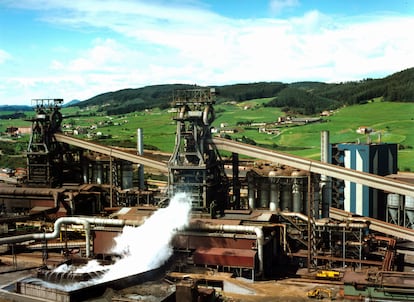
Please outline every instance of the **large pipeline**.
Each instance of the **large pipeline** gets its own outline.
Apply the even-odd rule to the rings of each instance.
[[[370,225],[370,229],[374,231],[389,235],[398,238],[400,238],[414,242],[414,230],[412,229],[390,223],[380,220],[368,217],[361,217],[361,219],[365,219]],[[332,207],[330,209],[330,218],[337,219],[335,220],[340,220],[359,219],[359,217],[351,217],[355,214],[336,208]]]
[[[370,224],[369,221],[365,221],[357,222],[354,220],[336,223],[337,222],[331,222],[321,221],[316,220],[315,223],[316,226],[323,226],[335,228],[335,227],[346,228],[358,228],[360,229],[369,228]],[[293,212],[280,212],[281,217],[282,216],[289,217],[295,217],[300,219],[306,222],[308,222],[308,216],[301,213]]]
[[[136,226],[142,224],[138,221],[134,220],[110,219],[93,217],[61,217],[56,220],[54,224],[54,231],[51,233],[39,233],[20,235],[0,238],[0,244],[10,244],[24,242],[34,240],[48,240],[58,238],[63,224],[72,224],[83,225],[85,230],[86,250],[86,257],[90,257],[90,235],[91,225],[117,226],[122,227],[126,225],[132,225]]]
[[[258,273],[260,277],[263,274],[264,266],[263,245],[264,247],[264,234],[262,228],[258,226],[240,225],[233,225],[217,224],[207,223],[197,220],[190,223],[187,229],[194,230],[201,230],[222,232],[241,233],[251,233],[256,234],[257,245],[259,265],[259,271]]]

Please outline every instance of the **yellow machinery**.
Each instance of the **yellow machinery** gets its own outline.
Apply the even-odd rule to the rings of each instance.
[[[332,291],[329,289],[318,287],[308,291],[307,296],[309,297],[307,298],[311,298],[320,299],[327,298],[331,299],[332,297]]]
[[[341,278],[340,273],[341,272],[336,271],[326,270],[322,270],[317,272],[316,277],[318,279],[338,280]]]

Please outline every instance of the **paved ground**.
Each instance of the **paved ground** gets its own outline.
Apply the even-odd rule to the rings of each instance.
[[[224,290],[221,294],[224,301],[239,302],[256,302],[285,301],[290,302],[312,301],[307,296],[308,291],[317,287],[322,287],[331,290],[336,300],[341,300],[340,293],[340,286],[323,284],[311,283],[304,282],[300,280],[286,279],[282,280],[260,281],[253,281],[240,278],[234,278],[227,274],[214,273],[208,277],[217,280],[222,280],[224,284]],[[188,278],[192,278],[196,279],[205,277],[203,275],[195,274],[186,274]],[[320,299],[317,301],[330,301],[330,299]]]

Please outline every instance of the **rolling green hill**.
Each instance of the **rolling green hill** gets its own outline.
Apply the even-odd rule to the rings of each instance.
[[[305,114],[315,114],[328,109],[335,109],[344,105],[361,104],[374,99],[380,98],[386,101],[414,102],[414,67],[380,79],[366,79],[358,81],[331,84],[316,82],[300,82],[289,84],[278,82],[265,82],[219,86],[213,86],[218,92],[217,103],[224,103],[229,101],[240,102],[253,99],[266,98],[273,98],[267,106],[281,108],[286,112]],[[83,108],[94,106],[99,106],[98,111],[103,112],[109,115],[122,114],[156,108],[164,109],[169,107],[175,90],[194,88],[194,85],[176,84],[169,85],[155,85],[134,89],[130,88],[117,91],[104,93],[74,105]]]
[[[320,132],[327,129],[330,133],[330,139],[331,143],[354,142],[379,141],[399,144],[399,153],[398,158],[400,171],[414,171],[414,103],[402,102],[386,102],[378,100],[358,105],[344,106],[337,110],[333,111],[331,116],[322,117],[321,122],[301,125],[289,124],[274,125],[270,127],[279,130],[273,134],[259,133],[258,126],[253,126],[249,123],[271,123],[277,121],[279,116],[286,116],[278,107],[264,107],[273,98],[265,98],[238,102],[226,102],[215,105],[216,119],[212,125],[218,129],[224,123],[227,128],[237,130],[232,134],[226,134],[233,139],[240,139],[247,138],[264,147],[308,158],[320,160]],[[96,112],[98,106],[87,109],[82,109],[78,107],[62,108],[62,112],[68,117],[64,119],[64,124],[71,125],[71,128],[82,127],[89,128],[91,124],[97,125],[97,129],[90,131],[94,133],[101,132],[104,136],[92,138],[103,144],[125,147],[136,147],[136,128],[143,128],[145,149],[154,149],[166,152],[172,152],[174,147],[176,126],[168,110],[155,109],[125,114],[110,116]],[[10,125],[29,126],[30,122],[18,120],[4,120],[0,122],[2,132]],[[369,136],[360,134],[355,131],[361,126],[371,127],[374,131]],[[80,138],[89,139],[85,134]],[[20,138],[27,141],[27,137]]]
[[[330,131],[330,143],[359,142],[363,143],[368,140],[375,142],[395,143],[399,144],[399,170],[404,171],[414,171],[414,103],[373,101],[364,104],[345,106],[333,112],[331,116],[322,117],[320,122],[301,125],[289,124],[274,125],[270,127],[278,130],[276,134],[259,133],[258,126],[253,126],[249,123],[269,123],[276,122],[279,116],[286,115],[278,108],[264,107],[272,98],[265,98],[246,101],[238,103],[230,102],[215,105],[216,119],[212,125],[218,129],[224,124],[226,128],[235,130],[234,134],[227,134],[228,138],[237,139],[249,138],[257,144],[267,148],[318,160],[320,159],[320,133],[324,130]],[[70,122],[75,126],[87,126],[94,122],[103,124],[96,130],[111,136],[99,142],[127,147],[136,147],[136,128],[142,128],[144,133],[144,140],[145,148],[156,149],[166,152],[172,152],[174,145],[176,128],[172,116],[167,110],[154,109],[145,111],[115,116],[103,116],[70,118]],[[374,129],[370,135],[363,135],[355,132],[361,125]],[[109,125],[104,123],[110,119]]]
[[[215,107],[216,117],[213,126],[218,129],[223,125],[234,133],[225,134],[230,138],[252,143],[268,148],[318,160],[320,156],[320,132],[327,129],[330,133],[331,143],[377,141],[399,144],[399,171],[414,171],[414,67],[378,80],[366,79],[361,81],[332,84],[316,82],[305,82],[286,84],[280,82],[243,84],[220,86],[216,86],[219,93]],[[126,147],[136,147],[136,128],[143,128],[145,148],[172,152],[175,139],[175,124],[168,112],[174,90],[191,88],[195,86],[177,84],[173,85],[158,85],[135,89],[127,89],[116,92],[105,93],[86,101],[80,102],[73,106],[61,108],[65,117],[64,122],[70,130],[79,127],[87,129],[94,139],[104,144]],[[332,115],[322,117],[320,122],[303,124],[275,124],[279,117],[287,116],[312,118],[319,117],[319,112],[329,109]],[[3,110],[0,114],[7,118],[0,120],[0,133],[10,126],[30,126],[30,123],[21,119],[13,119],[13,112]],[[362,135],[355,132],[361,125],[374,129],[370,135]],[[270,133],[260,133],[258,123],[272,123]],[[97,129],[90,131],[90,125],[96,125]],[[82,138],[90,139],[85,133]],[[25,116],[30,116],[30,112],[25,112]],[[101,136],[92,136],[99,132]]]

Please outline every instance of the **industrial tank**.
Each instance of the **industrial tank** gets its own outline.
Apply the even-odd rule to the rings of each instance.
[[[307,174],[305,171],[301,170],[295,170],[291,173],[292,179],[292,211],[294,212],[303,213],[306,208],[306,186]]]
[[[99,184],[103,184],[104,182],[103,176],[104,178],[103,164],[102,162],[97,160],[97,161],[93,163],[93,183]]]
[[[280,210],[285,211],[290,211],[302,213],[306,210],[307,196],[307,173],[306,171],[282,167],[267,169],[262,167],[254,171],[249,171],[247,174],[248,186],[248,198],[249,208],[253,209],[257,207],[274,211]]]
[[[283,171],[281,169],[277,169],[269,172],[268,176],[269,178],[270,185],[269,204],[269,208],[271,211],[275,211],[279,209],[280,209],[280,203],[279,205],[280,197],[280,176],[283,175]]]
[[[410,196],[405,196],[404,211],[405,212],[404,219],[404,226],[409,228],[413,228],[414,230],[414,197]]]
[[[133,170],[132,163],[125,161],[123,161],[122,164],[122,189],[131,189],[133,186]]]
[[[90,183],[89,182],[89,176],[90,178],[89,173],[89,165],[88,161],[84,160],[83,159],[82,166],[82,179],[84,184]]]
[[[248,204],[250,209],[255,209],[256,207],[256,187],[255,180],[254,176],[250,173],[248,171],[247,175],[248,183]]]
[[[269,208],[269,199],[270,195],[269,194],[270,184],[268,180],[269,179],[262,179],[261,183],[260,184],[260,188],[259,197],[260,195],[259,203],[259,207],[262,208]]]
[[[388,194],[387,197],[387,222],[392,223],[398,225],[400,225],[400,208],[401,198],[399,194]]]
[[[292,179],[289,177],[285,176],[281,176],[280,179],[280,187],[279,185],[280,191],[280,200],[281,210],[284,211],[292,211]]]

